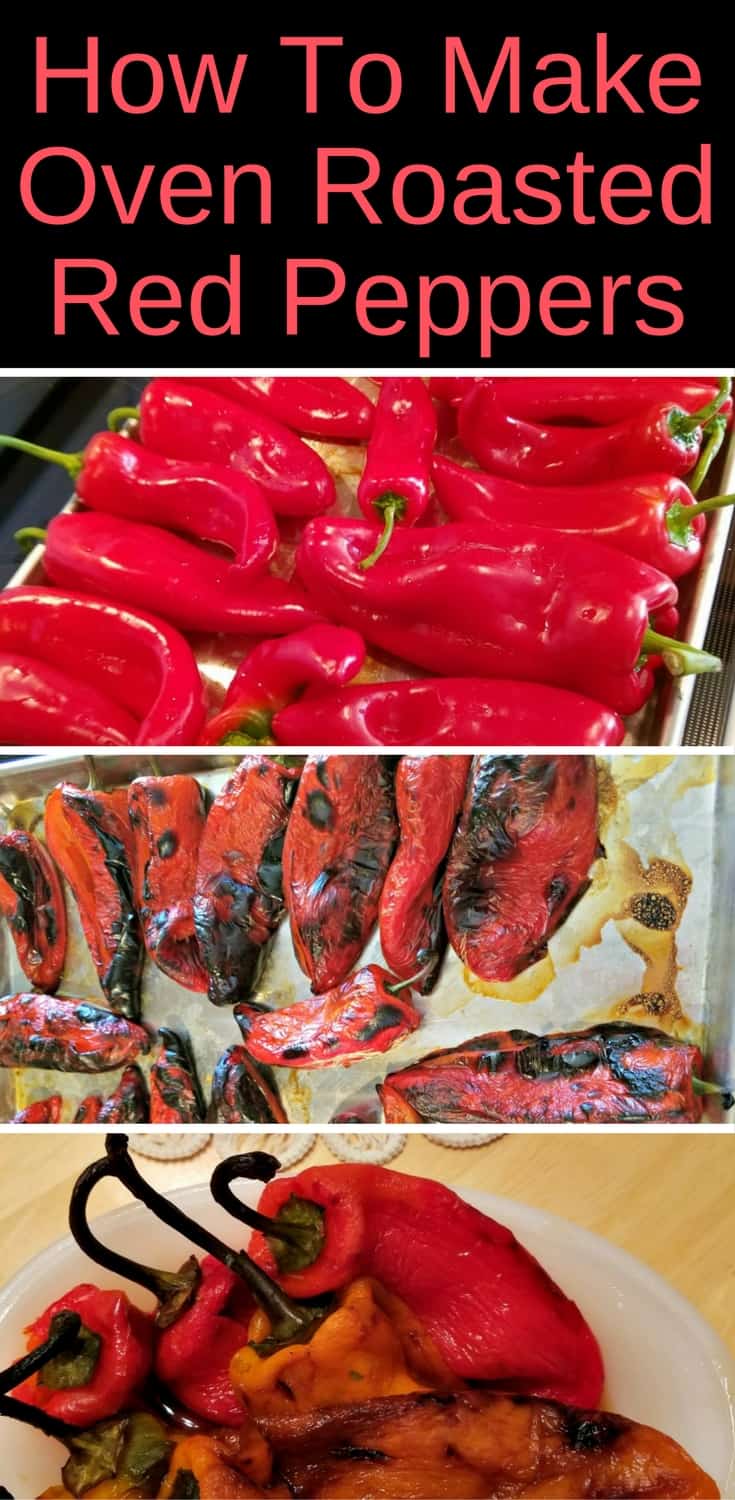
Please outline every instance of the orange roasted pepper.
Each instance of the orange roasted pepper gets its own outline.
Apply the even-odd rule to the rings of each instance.
[[[196,1436],[183,1439],[177,1443],[171,1458],[168,1473],[159,1492],[163,1500],[182,1492],[177,1476],[187,1473],[195,1479],[200,1500],[253,1500],[264,1495],[264,1486],[270,1481],[271,1459],[269,1447],[253,1425],[247,1423],[240,1433],[221,1437]],[[268,1495],[281,1495],[285,1493],[280,1487]]]

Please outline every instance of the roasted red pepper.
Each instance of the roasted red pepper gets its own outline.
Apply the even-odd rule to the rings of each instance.
[[[114,1070],[150,1048],[149,1036],[143,1027],[85,1000],[54,997],[32,993],[21,993],[0,998],[0,1067],[37,1067],[67,1072],[95,1073]]]
[[[515,1391],[584,1406],[596,1406],[601,1395],[604,1375],[599,1347],[582,1314],[507,1229],[473,1208],[441,1184],[376,1166],[318,1167],[267,1184],[257,1210],[275,1219],[291,1199],[322,1207],[324,1239],[315,1259],[302,1270],[279,1273],[272,1232],[268,1240],[257,1230],[250,1243],[250,1254],[294,1296],[315,1296],[361,1275],[371,1276],[403,1300],[420,1321],[452,1372],[463,1379],[491,1381]]]
[[[450,944],[472,972],[487,981],[506,982],[538,960],[546,951],[548,940],[588,888],[590,868],[601,851],[597,831],[597,771],[592,756],[478,756],[474,763],[458,828],[450,851],[444,883],[444,913]]]
[[[254,377],[195,377],[196,384],[203,386],[228,399],[256,411],[261,411],[301,435],[333,442],[365,442],[372,430],[375,409],[372,402],[355,386],[343,378],[319,378],[258,376]]]
[[[150,1092],[150,1123],[155,1124],[199,1124],[205,1119],[206,1108],[197,1073],[195,1058],[189,1039],[166,1027],[161,1027],[159,1031],[160,1048],[152,1063],[149,1076]]]
[[[214,1122],[228,1124],[251,1123],[287,1123],[288,1118],[283,1108],[270,1071],[256,1064],[245,1047],[237,1045],[227,1049],[216,1065],[213,1076],[211,1117]]]
[[[241,1029],[248,1053],[259,1063],[302,1069],[329,1066],[335,1062],[346,1065],[367,1056],[386,1052],[418,1028],[422,1017],[410,1001],[410,990],[402,994],[406,981],[397,984],[388,971],[373,964],[365,967],[329,991],[272,1011],[249,1001],[236,1006],[235,1017]]]
[[[13,438],[0,437],[0,444],[58,464],[66,469],[74,483],[76,495],[92,510],[185,532],[200,541],[216,542],[229,548],[239,569],[253,573],[264,570],[277,548],[278,534],[272,510],[258,486],[243,474],[223,464],[186,463],[149,452],[140,445],[111,431],[96,434],[81,453],[67,454]]]
[[[26,977],[39,991],[54,992],[62,975],[66,953],[67,927],[65,898],[58,872],[48,851],[32,832],[16,826],[0,836],[0,913],[7,920],[20,964]]]
[[[73,1124],[92,1124],[98,1121],[104,1101],[102,1095],[94,1094],[85,1097],[80,1103],[75,1113]]]
[[[133,716],[91,685],[79,682],[69,673],[24,654],[0,655],[0,743],[22,745],[44,744],[126,746],[135,742],[140,727]]]
[[[134,858],[132,835],[128,820],[126,788],[111,792],[80,788],[70,783],[62,783],[53,790],[46,801],[45,824],[48,847],[70,886],[78,907],[81,924],[104,996],[113,1010],[138,1020],[141,1006],[140,986],[144,949],[134,898],[132,869]]]
[[[123,1072],[117,1087],[107,1098],[102,1105],[98,1118],[100,1124],[145,1123],[150,1120],[150,1104],[148,1092],[143,1074],[137,1064],[130,1064]]]
[[[625,729],[618,715],[582,695],[541,684],[471,678],[435,678],[354,685],[312,697],[308,692],[299,702],[279,711],[272,722],[276,740],[283,745],[433,745],[542,744],[598,746],[621,743]]]
[[[675,404],[691,415],[717,399],[721,390],[718,377],[707,378],[600,376],[586,374],[581,378],[562,376],[484,378],[482,383],[500,392],[503,405],[516,416],[533,422],[550,423],[581,423],[597,426],[605,426],[630,420],[656,404]],[[470,380],[430,381],[430,388],[436,385],[466,387],[464,394],[479,382]],[[722,412],[732,408],[729,395],[720,408]],[[458,393],[445,395],[444,399],[456,399]]]
[[[56,1123],[60,1121],[63,1102],[62,1095],[55,1094],[36,1101],[16,1113],[9,1122],[14,1125],[29,1124],[45,1124]]]
[[[108,601],[55,588],[31,586],[6,589],[0,596],[0,655],[21,653],[32,657],[41,671],[42,664],[72,675],[80,681],[79,708],[80,729],[84,729],[85,688],[101,689],[139,722],[134,743],[160,745],[196,743],[204,717],[203,688],[191,647],[174,628],[144,614],[114,606]],[[57,743],[55,739],[41,741],[37,743]]]
[[[194,903],[194,923],[200,949],[209,977],[209,999],[216,1005],[232,1004],[246,996],[255,983],[270,942],[285,911],[283,896],[282,855],[285,829],[299,773],[297,768],[284,766],[268,756],[246,755],[211,806],[200,844]]]
[[[234,1273],[211,1256],[205,1256],[200,1265],[201,1277],[194,1302],[166,1329],[158,1335],[155,1353],[155,1373],[182,1405],[202,1418],[225,1425],[240,1426],[245,1418],[244,1406],[229,1377],[229,1366],[235,1353],[248,1342],[248,1326],[256,1305]]]
[[[378,1088],[387,1124],[414,1122],[471,1123],[486,1121],[513,1123],[598,1123],[645,1122],[696,1123],[702,1118],[702,1104],[698,1089],[703,1060],[698,1048],[651,1028],[609,1023],[579,1031],[540,1036],[521,1030],[485,1034],[452,1048],[440,1050],[387,1076]]]
[[[398,833],[393,786],[395,763],[389,756],[311,756],[306,761],[285,838],[283,854],[284,889],[295,956],[317,995],[331,989],[347,976],[363,950],[377,919],[381,889],[394,851]]]
[[[431,462],[436,433],[436,418],[432,400],[423,381],[419,378],[403,379],[383,380],[363,471],[358,487],[357,498],[364,515],[373,523],[376,518],[383,523],[383,531],[377,544],[361,564],[364,569],[372,567],[387,547],[396,523],[411,526],[420,518],[427,506],[431,491]]]
[[[318,454],[281,423],[259,411],[251,411],[189,380],[155,379],[143,391],[140,407],[140,440],[146,448],[165,455],[193,462],[203,461],[230,464],[258,484],[278,515],[312,516],[328,509],[336,500],[333,476]]]
[[[75,1346],[49,1363],[16,1390],[16,1397],[78,1427],[85,1427],[128,1408],[140,1395],[152,1365],[152,1318],[130,1303],[124,1292],[102,1290],[92,1284],[80,1284],[53,1303],[27,1330],[31,1350],[48,1338],[54,1319],[63,1311],[77,1312],[83,1324]]]
[[[625,714],[640,706],[650,684],[637,673],[640,652],[663,652],[668,669],[675,672],[720,670],[718,659],[647,630],[650,614],[677,601],[677,589],[671,579],[642,563],[593,541],[524,526],[450,524],[436,528],[400,529],[379,566],[365,573],[360,564],[370,537],[364,523],[319,518],[308,523],[298,553],[299,574],[333,619],[353,627],[380,649],[440,674],[522,678],[579,691]]]
[[[141,921],[147,952],[159,969],[187,989],[206,993],[208,980],[194,929],[193,902],[200,841],[205,824],[207,807],[205,794],[194,776],[182,775],[138,777],[129,788],[128,805],[133,847],[132,867],[135,905]]]
[[[446,859],[463,802],[472,757],[451,755],[447,756],[402,756],[396,774],[396,803],[400,829],[400,841],[381,893],[379,918],[381,950],[388,967],[403,980],[421,973],[414,986],[419,993],[428,994],[436,983],[447,942],[442,909],[442,884]]]
[[[222,711],[205,726],[199,743],[222,744],[264,742],[271,738],[273,715],[291,702],[306,689],[327,689],[344,685],[361,670],[365,657],[365,643],[354,631],[331,625],[315,625],[280,640],[263,642],[253,648],[241,664],[227,690]]]

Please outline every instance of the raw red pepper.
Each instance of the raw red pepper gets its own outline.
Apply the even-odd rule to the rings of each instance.
[[[633,474],[663,471],[673,475],[684,475],[694,468],[699,457],[706,422],[714,418],[726,395],[718,396],[698,413],[691,414],[673,403],[656,404],[628,419],[600,429],[564,427],[529,421],[514,415],[507,391],[482,383],[466,396],[459,410],[458,429],[462,443],[484,469],[514,478],[522,473],[524,482],[557,485],[595,482]]]
[[[9,1122],[14,1125],[29,1124],[45,1124],[56,1123],[60,1122],[63,1099],[61,1095],[55,1094],[33,1102],[25,1108],[17,1112]]]
[[[329,688],[342,686],[358,673],[364,664],[365,646],[361,637],[351,630],[329,625],[314,625],[278,641],[265,641],[254,647],[241,663],[227,691],[222,711],[205,726],[199,743],[212,744],[229,744],[268,742],[272,737],[273,715],[294,700],[307,688]]]
[[[20,745],[129,745],[135,741],[140,726],[135,718],[92,685],[79,682],[68,672],[18,653],[0,656],[0,743]]]
[[[64,893],[54,861],[40,840],[24,828],[15,827],[0,836],[0,912],[7,921],[23,972],[35,988],[48,992],[55,992],[63,971],[66,953],[67,927]]]
[[[370,569],[388,547],[396,523],[413,526],[426,509],[431,493],[431,462],[436,433],[436,417],[432,400],[423,381],[419,378],[391,379],[383,380],[363,471],[358,487],[357,498],[364,515],[373,523],[377,517],[384,525],[379,541],[362,563],[364,569]]]
[[[627,714],[645,699],[648,682],[637,674],[640,653],[662,653],[672,672],[721,670],[718,659],[675,641],[666,641],[647,628],[650,615],[677,600],[676,585],[666,576],[636,560],[593,541],[525,526],[450,524],[438,528],[400,529],[381,564],[366,574],[360,565],[370,538],[365,523],[318,518],[307,525],[298,553],[298,573],[332,618],[359,631],[368,641],[393,655],[445,676],[478,675],[545,682],[585,694]]]
[[[541,744],[602,746],[620,744],[625,730],[619,716],[591,699],[547,685],[516,681],[450,677],[360,684],[316,696],[308,695],[277,713],[272,724],[276,740],[283,745],[389,746],[420,745],[496,745]],[[644,674],[652,687],[651,672]]]
[[[428,388],[431,395],[438,400],[454,406],[459,405],[466,395],[478,385],[478,380],[472,377],[430,377],[428,381]]]
[[[484,378],[482,383],[499,392],[504,406],[516,416],[537,423],[581,423],[597,426],[606,426],[631,419],[655,405],[676,405],[691,415],[718,398],[721,383],[717,377],[687,378],[667,376],[662,377],[600,376],[585,374],[582,378],[562,376]],[[733,407],[729,394],[720,409],[723,413]],[[470,388],[479,382],[468,380],[455,383]]]
[[[135,905],[141,921],[147,952],[159,969],[187,989],[206,993],[208,981],[194,927],[193,904],[199,846],[206,819],[207,806],[205,794],[194,776],[181,775],[138,777],[129,788],[128,809],[132,838],[132,864]]]
[[[245,1417],[244,1407],[229,1378],[229,1366],[235,1353],[248,1342],[248,1326],[256,1306],[235,1274],[211,1256],[205,1256],[200,1265],[201,1278],[193,1304],[181,1314],[173,1324],[159,1334],[155,1354],[155,1374],[188,1410],[208,1420],[230,1426],[241,1426]]]
[[[0,1067],[38,1067],[66,1072],[97,1073],[115,1069],[149,1049],[149,1037],[144,1028],[125,1018],[84,1000],[54,997],[32,993],[21,993],[0,998]]]
[[[272,510],[257,484],[225,464],[189,463],[151,453],[139,444],[113,432],[96,433],[81,453],[66,454],[10,437],[0,437],[0,445],[61,465],[74,482],[76,496],[89,508],[132,521],[139,521],[185,532],[198,540],[220,543],[234,552],[234,562],[245,572],[256,573],[264,570],[277,548],[278,534]]]
[[[117,1087],[104,1101],[98,1117],[100,1124],[145,1123],[150,1119],[150,1104],[148,1092],[143,1074],[137,1064],[130,1064],[123,1072]]]
[[[41,669],[43,665],[72,674],[80,682],[79,719],[82,726],[87,700],[85,688],[101,689],[139,722],[134,743],[150,745],[195,744],[204,718],[203,688],[191,647],[174,628],[153,617],[83,594],[36,585],[6,589],[0,596],[0,653],[30,655]]]
[[[88,590],[110,597],[117,604],[153,612],[186,632],[246,634],[282,634],[305,626],[320,618],[316,608],[295,585],[267,574],[250,579],[227,561],[163,529],[89,511],[59,514],[49,522],[43,568],[51,582],[63,588]]]
[[[78,1312],[82,1325],[77,1344],[18,1387],[14,1394],[20,1399],[43,1409],[61,1420],[83,1427],[115,1415],[131,1405],[139,1397],[152,1365],[152,1318],[130,1303],[124,1292],[103,1290],[91,1284],[80,1284],[50,1305],[28,1329],[28,1346],[31,1350],[48,1338],[54,1319],[63,1311]]]
[[[73,1124],[89,1124],[96,1123],[99,1118],[104,1101],[102,1095],[94,1094],[85,1097],[80,1103],[75,1113]]]
[[[257,1210],[274,1220],[290,1199],[318,1205],[324,1212],[324,1240],[315,1260],[303,1270],[279,1273],[278,1262],[266,1237],[257,1230],[250,1241],[250,1254],[294,1296],[316,1296],[360,1275],[371,1276],[404,1301],[421,1322],[452,1372],[464,1379],[492,1381],[507,1389],[587,1407],[598,1405],[605,1375],[597,1342],[578,1309],[507,1229],[473,1208],[440,1183],[368,1165],[313,1168],[266,1185]],[[344,1233],[345,1219],[350,1221],[349,1234]]]
[[[336,1062],[346,1065],[362,1058],[386,1052],[418,1028],[422,1018],[411,1002],[410,993],[401,994],[407,982],[396,983],[393,975],[376,965],[368,965],[326,992],[272,1011],[251,1002],[244,1002],[236,1007],[235,1014],[249,1055],[259,1063],[300,1069],[330,1066]]]
[[[336,493],[332,475],[320,456],[286,427],[261,411],[251,411],[189,380],[155,379],[143,391],[140,407],[140,440],[146,448],[168,456],[194,462],[202,461],[229,464],[258,484],[278,515],[312,516],[326,510],[334,503]]]
[[[237,1045],[227,1049],[218,1061],[213,1074],[211,1119],[217,1123],[231,1124],[248,1123],[287,1123],[288,1118],[280,1101],[275,1083],[269,1070],[256,1064],[245,1047]]]
[[[283,880],[295,957],[318,995],[344,980],[358,959],[376,922],[382,885],[394,851],[398,833],[393,786],[395,762],[390,756],[308,756],[286,833],[283,855]]]
[[[436,983],[447,942],[442,909],[442,885],[445,863],[464,798],[471,761],[470,756],[401,756],[396,775],[396,802],[401,838],[382,890],[379,917],[381,950],[388,967],[403,980],[422,972],[414,984],[419,993],[429,993]]]
[[[455,951],[472,972],[487,981],[506,982],[538,960],[546,951],[548,940],[589,886],[589,872],[600,851],[597,827],[597,774],[594,756],[480,755],[475,759],[458,828],[449,855],[444,883],[444,913],[449,939]]]
[[[375,409],[372,402],[355,386],[343,378],[319,378],[258,376],[254,377],[195,377],[195,382],[234,402],[264,413],[301,435],[334,442],[364,442],[370,437]]]
[[[150,1123],[155,1124],[199,1124],[205,1119],[206,1109],[197,1073],[196,1064],[190,1041],[170,1028],[162,1026],[159,1031],[160,1048],[152,1063],[149,1077],[150,1089]]]

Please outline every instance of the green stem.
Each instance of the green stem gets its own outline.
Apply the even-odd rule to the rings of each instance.
[[[125,422],[139,419],[140,415],[140,411],[138,407],[125,406],[121,406],[110,411],[107,420],[108,429],[114,432],[118,432],[120,428]]]
[[[426,970],[422,970],[410,977],[394,983],[386,983],[385,988],[389,994],[395,995],[405,988],[410,987],[423,978]]]
[[[717,1096],[721,1099],[723,1110],[732,1109],[735,1105],[735,1095],[731,1092],[714,1083],[703,1080],[693,1075],[692,1081],[693,1091],[696,1096]]]
[[[696,428],[705,426],[710,420],[716,416],[722,406],[730,396],[732,383],[731,377],[721,377],[718,382],[718,391],[716,396],[704,407],[695,413],[683,415],[676,420],[676,430],[681,433],[694,432]]]
[[[641,644],[641,651],[647,655],[661,655],[668,670],[674,676],[679,676],[702,673],[719,673],[722,669],[722,662],[718,657],[680,641],[660,634],[649,627],[645,632]]]
[[[39,544],[45,543],[47,535],[46,529],[42,528],[29,526],[19,529],[14,535],[14,540],[21,549],[27,555]]]
[[[264,710],[243,710],[243,721],[237,727],[228,731],[218,743],[224,745],[243,744],[247,745],[268,744],[272,742],[271,729],[273,714]]]
[[[731,506],[735,504],[735,494],[711,497],[692,506],[682,506],[681,508],[685,515],[692,517]]]
[[[76,480],[84,465],[84,451],[73,453],[66,453],[62,451],[50,449],[12,436],[0,435],[0,446],[11,448],[29,456],[57,464],[68,472],[72,479]]]
[[[727,429],[728,423],[726,418],[718,416],[713,418],[709,424],[708,438],[700,453],[698,461],[689,479],[689,487],[695,495],[701,487],[723,443]]]
[[[375,502],[375,509],[383,518],[384,523],[383,530],[374,550],[360,562],[360,567],[364,570],[371,568],[383,554],[388,546],[394,531],[396,521],[400,519],[404,513],[406,508],[405,498],[390,491]]]
[[[693,536],[692,522],[695,517],[735,505],[735,494],[712,497],[692,505],[687,505],[677,501],[670,506],[665,517],[665,524],[669,540],[675,544],[684,547],[688,546]]]

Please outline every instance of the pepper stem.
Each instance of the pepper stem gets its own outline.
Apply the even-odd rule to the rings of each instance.
[[[55,1331],[44,1341],[0,1373],[0,1393],[4,1394],[13,1389],[41,1368],[58,1354],[70,1348],[77,1338],[81,1327],[81,1319],[78,1313],[66,1309],[59,1313],[55,1321]]]
[[[14,540],[27,556],[38,544],[46,543],[47,532],[45,528],[30,526],[19,529],[14,535]]]
[[[406,508],[405,498],[397,494],[387,493],[374,503],[374,508],[383,518],[383,531],[373,551],[361,561],[360,566],[364,571],[371,568],[383,554],[388,546],[394,531],[396,520],[400,519]]]
[[[721,377],[718,382],[718,391],[715,397],[697,412],[677,417],[676,428],[680,433],[694,432],[698,427],[702,427],[718,414],[722,406],[729,398],[731,392],[732,382],[731,377]]]
[[[675,544],[686,547],[692,539],[692,522],[695,517],[735,504],[735,494],[710,497],[693,505],[687,505],[677,501],[672,504],[666,513],[665,524],[669,539]]]
[[[647,655],[661,655],[668,670],[673,676],[707,673],[719,673],[723,669],[720,658],[684,642],[660,634],[649,627],[644,633],[641,643],[641,652]]]
[[[727,418],[720,416],[715,416],[708,425],[708,434],[707,441],[701,450],[698,461],[689,479],[689,487],[695,495],[701,487],[722,445],[728,426]]]
[[[233,1156],[224,1160],[215,1168],[210,1181],[210,1190],[214,1199],[225,1211],[251,1228],[273,1237],[279,1238],[288,1243],[300,1246],[303,1238],[298,1225],[282,1223],[257,1211],[235,1196],[230,1185],[232,1181],[243,1178],[267,1183],[275,1176],[280,1164],[275,1156],[262,1152],[252,1152]]]
[[[140,416],[140,412],[139,408],[130,406],[121,406],[110,411],[108,415],[107,422],[108,429],[116,434],[127,421],[138,420]]]
[[[84,465],[84,451],[73,453],[66,453],[62,451],[50,449],[13,436],[0,435],[0,446],[10,448],[30,456],[59,465],[67,471],[72,479],[76,480]]]
[[[425,976],[425,969],[420,971],[408,978],[392,983],[386,983],[385,988],[391,995],[395,995],[405,988],[409,987],[415,984]]]
[[[681,507],[684,514],[691,517],[735,505],[735,494],[726,495],[716,496],[698,502],[693,506],[685,506]]]
[[[693,1091],[696,1096],[716,1096],[721,1099],[723,1110],[728,1110],[735,1107],[735,1094],[714,1083],[703,1080],[693,1075],[692,1080]]]

